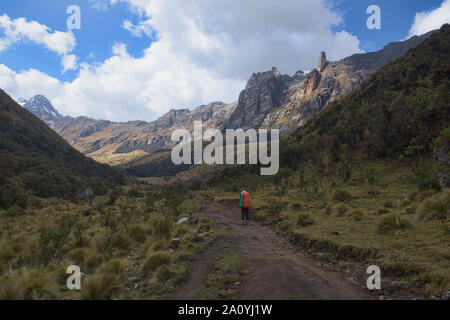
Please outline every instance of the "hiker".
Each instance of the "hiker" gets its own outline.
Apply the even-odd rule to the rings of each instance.
[[[240,197],[240,203],[239,205],[241,209],[242,215],[242,224],[248,224],[248,219],[250,208],[250,196],[248,192],[244,190],[244,191],[241,192]]]

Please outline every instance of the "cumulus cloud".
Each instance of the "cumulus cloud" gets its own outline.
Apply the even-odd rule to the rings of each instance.
[[[5,36],[0,39],[0,51],[3,51],[7,49],[15,43],[30,41],[43,46],[52,51],[62,55],[68,54],[70,52],[75,48],[76,42],[74,35],[70,32],[52,31],[50,28],[35,21],[28,21],[24,18],[11,19],[8,15],[4,14],[0,16],[0,28],[3,32]]]
[[[154,30],[153,29],[150,23],[150,20],[142,21],[140,22],[136,25],[132,23],[132,22],[128,20],[124,20],[122,24],[123,28],[129,31],[133,37],[136,37],[141,38],[144,34],[148,36],[149,37],[151,37]]]
[[[433,30],[438,29],[445,23],[450,23],[450,0],[444,0],[440,7],[432,11],[416,13],[415,18],[409,33],[408,37],[416,35],[421,35]]]
[[[80,63],[80,70],[76,79],[69,83],[61,83],[56,79],[49,80],[45,74],[37,74],[35,70],[17,73],[11,70],[0,69],[0,85],[6,82],[10,91],[15,97],[30,97],[22,92],[28,92],[28,86],[23,86],[21,82],[38,76],[49,83],[48,90],[35,90],[35,92],[46,92],[57,109],[66,114],[73,115],[86,114],[93,117],[120,120],[151,119],[166,112],[172,108],[192,107],[218,100],[234,102],[252,73],[268,70],[274,65],[283,73],[292,74],[298,70],[310,70],[316,66],[320,51],[326,51],[329,59],[336,60],[360,51],[358,38],[345,31],[333,32],[334,28],[342,23],[342,17],[331,9],[328,1],[292,0],[277,1],[269,0],[249,1],[227,0],[194,0],[182,2],[174,0],[121,0],[128,2],[130,9],[142,20],[136,24],[123,24],[124,28],[143,36],[143,30],[137,31],[138,26],[149,26],[158,33],[158,41],[152,43],[139,58],[131,57],[124,44],[115,44],[112,49],[112,56],[100,64]],[[119,0],[110,0],[113,4]]]
[[[62,73],[64,73],[69,70],[76,70],[77,68],[77,56],[75,55],[64,55],[61,62],[63,67],[63,69]]]

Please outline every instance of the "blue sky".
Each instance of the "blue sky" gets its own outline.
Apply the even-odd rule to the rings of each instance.
[[[65,34],[65,49],[52,49],[51,45],[24,36],[13,41],[0,52],[0,85],[15,97],[29,98],[34,92],[46,94],[60,111],[72,115],[86,115],[114,120],[152,119],[172,108],[191,107],[217,100],[233,102],[252,72],[263,71],[275,65],[284,73],[292,74],[298,69],[309,70],[314,67],[320,50],[325,49],[330,59],[338,59],[359,51],[372,51],[380,49],[389,42],[403,40],[409,35],[417,13],[438,11],[444,0],[352,0],[316,1],[298,0],[274,1],[266,0],[228,1],[225,5],[219,1],[194,0],[196,7],[189,1],[131,0],[15,0],[0,2],[0,16],[6,14],[10,22],[22,17],[28,22],[34,21],[47,27],[50,34],[58,31]],[[66,10],[69,5],[78,5],[81,10],[81,30],[73,30],[73,34],[67,33],[66,21],[68,17]],[[381,30],[370,30],[365,26],[368,15],[365,11],[369,5],[378,5],[381,9]],[[124,27],[124,21],[129,21],[134,25],[144,25],[147,31],[134,35]],[[76,59],[69,70],[63,70],[62,61],[66,55]],[[436,15],[448,22],[450,18],[442,8]],[[430,21],[416,22],[418,30],[426,29]],[[0,24],[0,39],[7,36]],[[103,9],[97,5],[107,4]]]

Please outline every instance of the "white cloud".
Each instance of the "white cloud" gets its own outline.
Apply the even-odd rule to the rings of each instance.
[[[64,55],[61,62],[63,66],[63,69],[62,73],[64,73],[69,70],[76,70],[77,68],[77,56],[75,55]]]
[[[450,0],[444,0],[440,7],[432,11],[416,13],[414,21],[409,33],[408,37],[415,35],[421,35],[433,30],[438,29],[444,24],[450,23]]]
[[[87,114],[92,117],[123,121],[141,119],[148,120],[166,112],[171,108],[192,107],[218,100],[231,103],[236,100],[246,81],[253,72],[269,70],[274,65],[282,72],[292,74],[298,70],[310,70],[316,66],[320,51],[325,50],[329,59],[335,60],[360,51],[358,39],[345,31],[333,32],[332,27],[342,24],[342,17],[328,8],[328,1],[292,0],[277,1],[269,0],[248,1],[228,0],[194,0],[181,2],[174,0],[121,0],[128,2],[132,11],[140,15],[142,23],[149,26],[158,33],[158,41],[151,44],[138,59],[129,55],[124,44],[115,44],[112,49],[112,56],[100,64],[80,63],[80,72],[72,83],[62,83],[34,70],[17,73],[0,67],[0,85],[6,84],[6,90],[14,96],[28,98],[36,92],[46,93],[60,112],[71,115]],[[30,90],[28,84],[38,77],[42,78],[43,84],[48,83],[48,89]],[[127,24],[128,28],[136,32],[137,25]]]
[[[132,35],[132,36],[140,38],[144,34],[151,38],[153,30],[153,29],[150,23],[150,20],[141,21],[138,25],[134,25],[131,21],[127,20],[124,20],[122,24],[123,28],[129,31]]]
[[[113,4],[117,2],[117,0],[89,0],[89,5],[93,8],[102,11],[106,11],[111,3]]]
[[[8,15],[4,14],[0,16],[0,28],[4,33],[4,37],[0,39],[0,51],[6,50],[14,43],[30,41],[43,46],[50,50],[62,55],[64,55],[70,52],[75,48],[76,42],[75,38],[71,32],[52,31],[50,28],[35,21],[28,21],[24,18],[10,19]]]

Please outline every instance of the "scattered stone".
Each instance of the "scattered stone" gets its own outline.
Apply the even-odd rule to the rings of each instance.
[[[168,252],[171,254],[175,253],[174,252],[174,250],[172,249],[168,249]]]
[[[181,224],[184,223],[189,222],[190,217],[189,219],[189,217],[184,217],[186,218],[182,218],[177,221],[177,224]]]
[[[385,300],[385,297],[383,296],[379,296],[378,299],[381,300]]]
[[[233,284],[236,286],[240,285],[240,282],[238,281]]]
[[[80,194],[78,195],[78,199],[83,200],[87,200],[93,197],[94,195],[94,191],[90,188],[88,188]]]
[[[244,254],[248,254],[248,251],[244,251]]]
[[[134,283],[138,281],[137,277],[135,276],[128,278],[128,281]]]
[[[181,242],[180,238],[174,238],[170,241],[169,246],[169,248],[178,248]]]
[[[442,300],[446,300],[446,301],[450,300],[450,291],[446,291],[442,294],[441,298]]]

